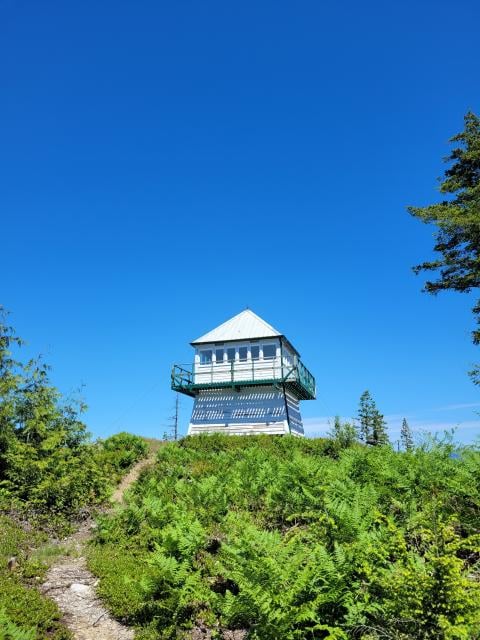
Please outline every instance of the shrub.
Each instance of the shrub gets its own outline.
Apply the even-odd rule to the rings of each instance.
[[[119,479],[134,463],[145,456],[148,450],[148,446],[145,440],[138,436],[124,432],[121,432],[99,442],[99,446],[95,460],[105,476],[111,478],[112,482]]]
[[[125,433],[118,434],[98,443],[91,443],[85,425],[81,419],[85,406],[83,402],[73,399],[64,399],[49,379],[49,368],[40,359],[23,363],[13,357],[12,352],[18,350],[22,342],[6,323],[6,315],[0,306],[0,508],[16,508],[57,526],[75,516],[84,508],[105,501],[113,486],[131,465],[146,453],[148,447],[142,438]]]
[[[480,453],[477,447],[460,448],[453,459],[451,443],[436,442],[405,453],[397,453],[388,447],[343,446],[331,448],[330,442],[268,437],[198,436],[167,445],[159,452],[157,465],[142,476],[129,496],[126,508],[100,521],[96,540],[90,551],[90,566],[101,578],[99,589],[118,615],[141,627],[141,637],[179,638],[195,625],[209,625],[214,637],[221,637],[222,630],[246,629],[249,637],[265,640],[302,640],[306,638],[370,638],[472,640],[480,638],[480,587],[478,581],[480,489]]]

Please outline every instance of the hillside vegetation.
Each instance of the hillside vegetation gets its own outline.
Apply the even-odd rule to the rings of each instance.
[[[196,436],[161,448],[156,466],[145,473],[129,494],[126,509],[102,519],[89,558],[90,567],[101,577],[99,590],[115,614],[138,627],[140,639],[206,638],[211,637],[271,640],[300,640],[312,638],[427,639],[473,640],[480,637],[480,450],[476,447],[456,448],[448,442],[433,442],[407,452],[395,453],[390,447],[344,446],[338,441],[261,437]]]
[[[48,368],[42,361],[34,360],[25,363],[16,358],[22,342],[6,323],[6,316],[0,308],[0,640],[61,640],[72,637],[60,621],[60,612],[54,603],[40,594],[38,587],[48,566],[49,556],[60,551],[57,545],[48,545],[49,535],[60,535],[72,530],[76,521],[107,500],[119,479],[126,473],[133,463],[145,455],[148,446],[142,438],[124,432],[101,441],[92,442],[81,419],[82,403],[65,400],[49,380]]]
[[[0,510],[0,640],[67,640],[72,636],[61,622],[61,615],[55,603],[41,594],[37,589],[56,554],[62,553],[62,546],[49,544],[49,535],[61,534],[73,528],[75,517],[101,503],[110,495],[117,481],[146,450],[146,444],[141,438],[127,434],[118,434],[102,442],[92,443],[86,441],[72,449],[63,442],[46,454],[42,446],[36,447],[30,443],[27,456],[21,440],[12,440],[8,459],[13,458],[13,464],[7,468],[0,483],[3,488]],[[25,457],[34,473],[18,474],[17,484],[13,484],[11,470],[20,470]],[[15,564],[9,568],[9,561]]]

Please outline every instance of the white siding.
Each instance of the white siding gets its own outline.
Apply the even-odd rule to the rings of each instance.
[[[225,425],[196,425],[190,424],[188,435],[198,435],[202,433],[223,433],[229,435],[284,435],[289,433],[285,423],[273,423],[269,425],[248,424],[236,425],[230,425],[226,428]]]
[[[196,349],[194,372],[194,384],[211,384],[217,382],[252,380],[277,380],[282,378],[282,365],[280,353],[280,343],[278,339],[267,339],[257,342],[227,342],[219,344],[212,343],[204,344]],[[212,351],[212,362],[208,364],[201,364],[201,352]],[[263,350],[266,345],[275,347],[275,358],[265,358]],[[251,358],[251,346],[258,346],[260,350],[260,357],[257,361]],[[221,347],[224,351],[224,358],[222,362],[216,362],[215,351]],[[227,349],[235,349],[235,360],[231,363],[227,359]],[[244,362],[240,360],[240,351],[243,347],[247,350],[247,358]]]
[[[188,435],[203,433],[224,432],[232,435],[255,434],[283,434],[291,432],[295,435],[303,435],[303,428],[297,399],[287,392],[288,414],[290,421],[290,431],[288,426],[285,402],[285,397],[282,389],[276,389],[272,386],[259,386],[236,390],[224,389],[220,390],[214,389],[201,391],[195,399]]]
[[[287,391],[286,396],[288,408],[288,414],[290,427],[290,431],[295,435],[304,435],[303,425],[300,410],[299,402],[297,398],[293,395]]]
[[[277,433],[281,434],[288,433],[287,419],[283,391],[277,390],[270,386],[246,388],[239,391],[226,389],[222,390],[202,390],[195,400],[189,430],[189,434],[220,431],[232,434],[249,433]]]
[[[299,436],[304,434],[298,399],[293,391],[284,391],[283,384],[277,383],[288,375],[289,382],[297,374],[298,354],[276,330],[250,311],[246,310],[194,342],[195,356],[192,379],[188,381],[199,386],[194,389],[196,395],[188,434],[221,432],[236,435],[259,434],[291,434]],[[218,384],[225,384],[224,388],[218,388]],[[236,383],[234,388],[228,383]],[[235,355],[231,356],[232,348]]]

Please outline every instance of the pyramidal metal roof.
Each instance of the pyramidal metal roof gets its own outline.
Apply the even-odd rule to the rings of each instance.
[[[255,339],[260,338],[279,337],[283,335],[252,311],[250,309],[246,309],[225,322],[214,329],[198,338],[191,343],[193,345],[205,343],[225,342],[229,341]]]

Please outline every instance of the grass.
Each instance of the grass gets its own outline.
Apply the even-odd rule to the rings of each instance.
[[[50,545],[45,546],[45,535],[32,530],[26,530],[11,518],[5,515],[0,516],[0,640],[43,640],[47,638],[51,640],[69,640],[73,637],[60,621],[61,615],[55,603],[42,595],[38,588],[52,558],[60,552],[60,548],[55,549]],[[8,563],[11,558],[16,558],[16,567],[12,570],[8,568]],[[38,545],[39,551],[34,550]]]

